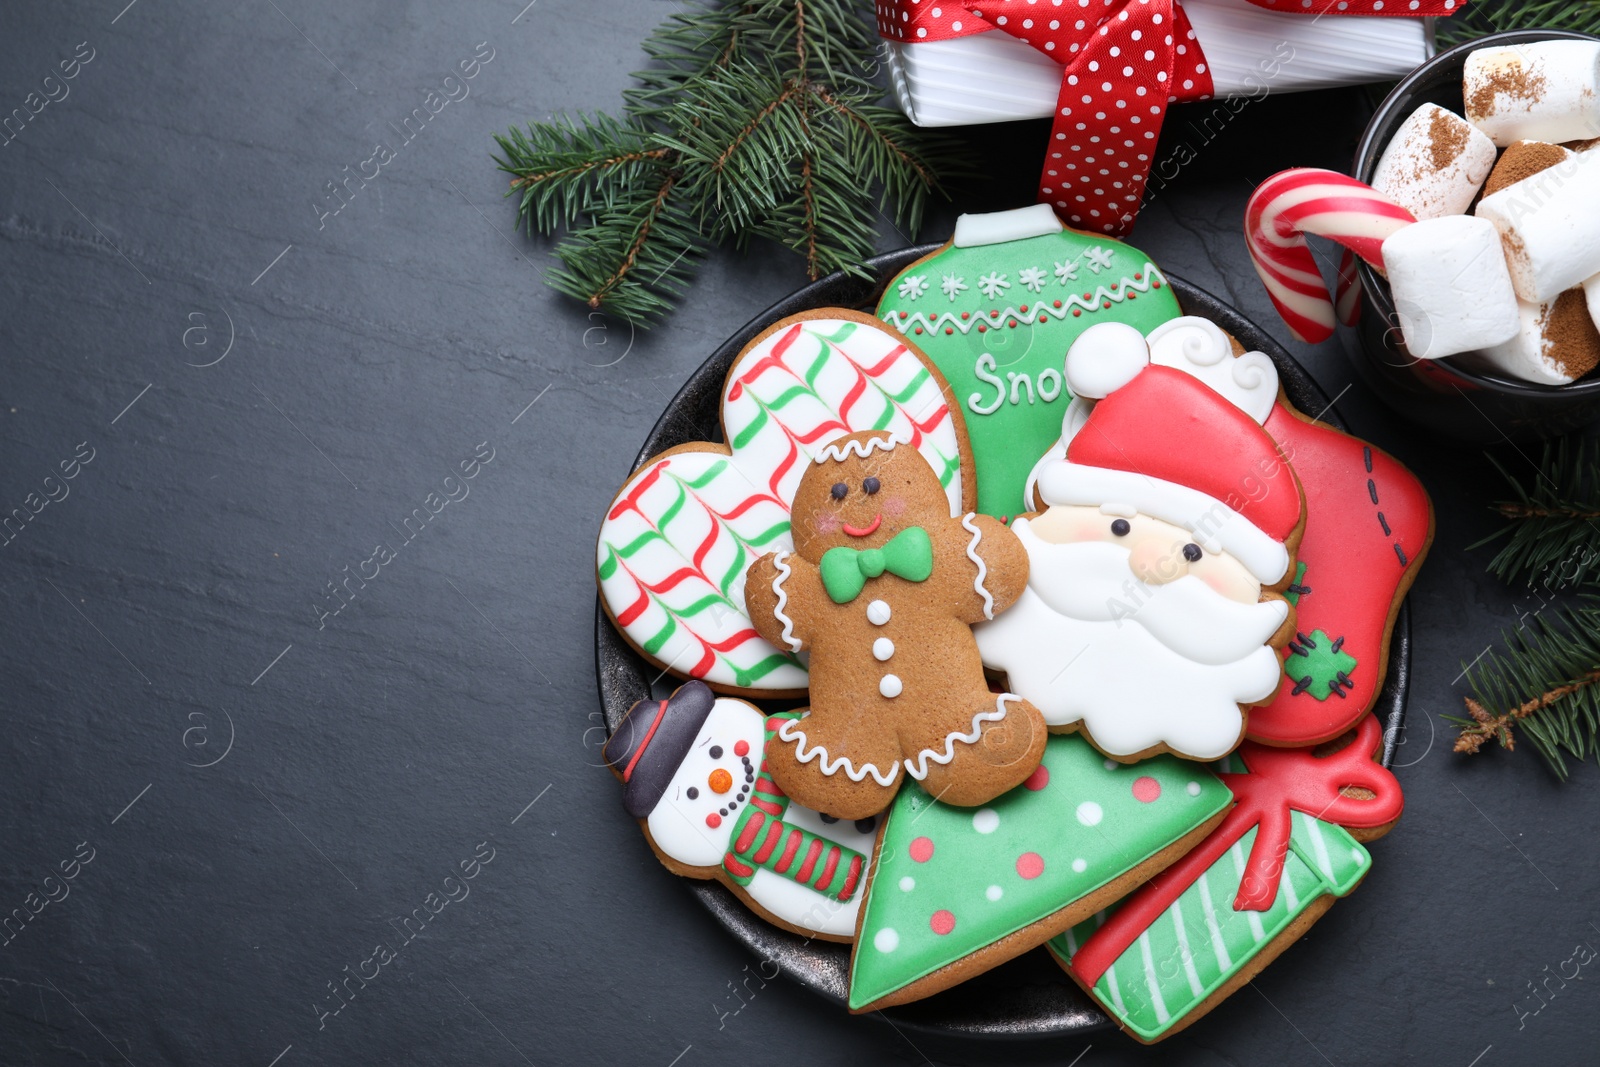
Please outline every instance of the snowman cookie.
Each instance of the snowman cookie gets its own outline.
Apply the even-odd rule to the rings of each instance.
[[[685,877],[720,880],[757,913],[780,927],[828,940],[851,941],[878,828],[876,819],[840,821],[793,803],[771,778],[764,755],[776,730],[793,715],[766,716],[743,700],[716,697],[705,684],[691,680],[665,700],[645,700],[632,707],[603,750],[608,764],[623,783],[624,808],[641,823],[652,849],[668,869]]]
[[[819,452],[800,480],[791,512],[794,552],[763,555],[747,571],[745,594],[753,625],[767,641],[796,653],[810,651],[810,708],[803,718],[783,724],[768,757],[774,778],[795,801],[846,819],[873,815],[888,806],[907,773],[947,805],[982,805],[1026,779],[1040,763],[1047,733],[1039,713],[1025,698],[989,690],[971,627],[1002,612],[1014,602],[1028,577],[1024,548],[1003,524],[984,516],[951,517],[937,474],[918,451],[884,431],[845,435]]]

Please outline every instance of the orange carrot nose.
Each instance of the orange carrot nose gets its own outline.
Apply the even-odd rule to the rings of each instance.
[[[725,769],[719,768],[712,771],[708,778],[708,786],[714,793],[724,794],[730,791],[733,783],[731,774]]]

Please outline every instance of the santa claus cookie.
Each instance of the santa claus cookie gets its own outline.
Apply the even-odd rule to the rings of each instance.
[[[785,318],[758,335],[731,364],[722,390],[721,419],[725,444],[694,441],[651,458],[628,479],[607,511],[597,542],[597,575],[602,605],[624,638],[660,670],[702,680],[721,692],[758,696],[801,696],[807,687],[806,659],[784,644],[772,645],[753,629],[744,604],[744,576],[751,561],[766,552],[790,549],[789,505],[809,460],[832,440],[857,430],[886,430],[921,454],[936,474],[947,517],[972,509],[975,487],[965,429],[942,377],[915,348],[868,316],[844,309],[825,309]]]
[[[1006,674],[1011,688],[1040,708],[1051,728],[1079,730],[1113,760],[1132,762],[1163,751],[1194,759],[1215,759],[1233,750],[1243,738],[1247,706],[1270,699],[1282,676],[1277,651],[1294,633],[1294,607],[1277,591],[1289,583],[1305,516],[1301,485],[1274,442],[1251,417],[1192,375],[1151,363],[1145,337],[1129,325],[1101,324],[1086,330],[1068,353],[1065,374],[1076,395],[1096,400],[1058,459],[1043,465],[1035,492],[1044,512],[1012,526],[1030,556],[1028,584],[1014,609],[977,630],[984,664]]]
[[[752,622],[765,640],[796,653],[810,651],[811,707],[803,719],[784,724],[768,757],[775,780],[798,802],[846,819],[873,815],[888,806],[906,773],[948,805],[982,805],[1026,779],[1040,763],[1047,734],[1038,710],[1024,698],[989,690],[970,626],[1000,614],[1014,602],[1027,580],[1028,558],[1020,542],[1003,524],[984,516],[951,517],[937,473],[919,452],[885,432],[848,434],[818,452],[795,492],[792,528],[795,551],[762,556],[749,570],[744,591]]]
[[[641,701],[630,710],[604,748],[604,757],[623,783],[624,808],[639,821],[653,850],[668,869],[685,877],[720,880],[756,912],[780,927],[828,940],[851,941],[878,828],[876,818],[840,821],[793,803],[771,778],[764,755],[776,730],[794,714],[767,716],[743,700],[716,697],[704,683],[688,682],[667,699]]]

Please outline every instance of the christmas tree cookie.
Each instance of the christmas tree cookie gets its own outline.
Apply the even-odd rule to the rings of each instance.
[[[1078,736],[1051,736],[1041,765],[1025,783],[981,809],[960,808],[938,802],[914,784],[902,789],[887,817],[868,884],[851,965],[849,1007],[860,1013],[919,999],[956,984],[1039,945],[1117,899],[1180,856],[1216,825],[1231,804],[1231,793],[1202,766],[1162,756],[1129,768],[1103,758]]]
[[[854,431],[881,430],[920,453],[936,473],[953,516],[973,510],[975,485],[966,431],[944,379],[915,347],[871,317],[844,309],[826,309],[785,318],[756,337],[730,366],[722,392],[721,419],[725,444],[698,442],[678,446],[648,460],[629,478],[608,509],[597,542],[597,576],[602,605],[625,639],[659,668],[736,695],[799,696],[808,688],[805,657],[764,640],[751,625],[743,595],[748,564],[768,552],[791,550],[790,507],[802,474],[827,444]]]
[[[1395,777],[1373,761],[1382,741],[1377,719],[1367,716],[1346,746],[1335,751],[1273,749],[1248,743],[1223,763],[1223,778],[1239,804],[1205,840],[1115,908],[1075,927],[1048,945],[1058,961],[1125,1030],[1146,1044],[1161,1040],[1191,1024],[1258,973],[1364,877],[1372,860],[1360,842],[1383,835],[1398,818],[1404,803]]]
[[[976,463],[979,512],[1003,518],[1030,510],[1023,491],[1031,467],[1060,436],[1063,415],[1072,396],[1062,375],[1062,359],[1075,338],[1091,324],[1110,321],[1127,323],[1146,333],[1182,312],[1159,270],[1143,253],[1118,241],[1065,229],[1046,204],[1011,211],[961,216],[951,243],[900,272],[889,284],[878,307],[878,316],[927,353],[950,383],[965,418]]]

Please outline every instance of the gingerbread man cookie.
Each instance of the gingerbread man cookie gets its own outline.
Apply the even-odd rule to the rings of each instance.
[[[791,513],[795,552],[766,554],[750,566],[744,588],[751,619],[763,638],[792,652],[810,651],[810,710],[804,718],[783,725],[768,756],[775,781],[798,803],[843,818],[863,818],[886,808],[907,772],[931,795],[959,807],[983,804],[1025,780],[1041,762],[1047,733],[1040,711],[1021,697],[989,690],[971,626],[1004,612],[1021,594],[1028,576],[1028,555],[1014,534],[992,518],[970,514],[954,518],[937,475],[920,453],[880,430],[845,435],[819,452],[799,483]]]

